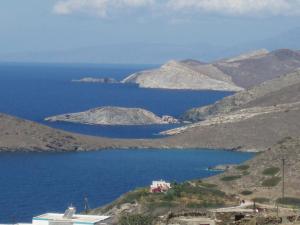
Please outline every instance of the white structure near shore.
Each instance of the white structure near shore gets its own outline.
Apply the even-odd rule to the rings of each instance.
[[[54,213],[48,213],[37,216],[32,218],[32,223],[30,224],[20,223],[14,225],[109,225],[108,221],[110,218],[109,216],[87,215],[75,214],[76,210],[74,207],[69,207],[64,214]]]
[[[171,184],[166,182],[166,181],[161,180],[159,181],[153,181],[150,187],[150,192],[153,193],[158,193],[167,192],[170,188],[171,190]]]

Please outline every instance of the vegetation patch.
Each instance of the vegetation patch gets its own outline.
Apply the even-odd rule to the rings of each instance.
[[[240,165],[235,168],[238,170],[244,171],[249,169],[251,167],[248,165]]]
[[[249,190],[245,190],[240,193],[243,195],[249,195],[253,194],[253,192]]]
[[[251,199],[254,201],[252,202],[263,203],[261,204],[265,203],[269,203],[270,201],[270,199],[262,197],[259,197]]]
[[[153,219],[152,217],[139,214],[137,215],[123,215],[119,220],[119,225],[151,225],[153,223]]]
[[[227,181],[225,182],[237,180],[241,178],[241,176],[240,175],[236,175],[234,176],[226,176],[221,178],[222,181]]]
[[[288,205],[296,207],[300,207],[300,198],[284,197],[286,198],[279,198],[275,201],[279,204]]]
[[[171,184],[171,189],[164,193],[150,193],[148,188],[137,189],[137,190],[128,193],[121,197],[108,207],[105,207],[101,212],[106,214],[106,209],[114,207],[119,208],[126,203],[137,203],[139,207],[142,211],[139,212],[140,214],[150,216],[155,218],[159,216],[163,215],[167,213],[171,210],[182,209],[182,207],[191,208],[211,208],[229,206],[233,206],[238,204],[238,200],[232,195],[228,195],[217,188],[216,189],[216,185],[196,181],[194,182],[175,183]],[[126,217],[122,219],[127,222],[130,219]]]
[[[267,187],[273,187],[277,185],[278,185],[279,181],[280,183],[281,178],[279,177],[271,177],[273,178],[266,179],[262,182],[262,186]]]
[[[280,168],[276,167],[269,167],[271,168],[267,168],[263,171],[263,175],[269,176],[273,176],[277,174],[280,170]]]
[[[211,188],[215,188],[218,186],[216,184],[206,183],[202,183],[200,184],[202,187]]]

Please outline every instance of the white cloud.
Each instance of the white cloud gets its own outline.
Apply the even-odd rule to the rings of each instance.
[[[170,9],[177,11],[200,11],[217,13],[221,14],[240,15],[253,15],[257,14],[268,15],[291,15],[300,13],[300,0],[169,0],[167,4]]]
[[[78,12],[95,14],[101,17],[106,17],[109,12],[113,10],[120,9],[120,10],[130,8],[138,8],[148,6],[152,4],[153,4],[154,0],[61,0],[54,5],[53,11],[58,14],[62,14],[65,15],[74,13]]]
[[[143,8],[148,9],[149,12],[153,10],[161,12],[171,12],[175,13],[182,12],[203,12],[233,15],[271,15],[300,15],[300,0],[60,0],[55,5],[53,11],[58,14],[86,13],[95,14],[101,17],[105,17],[112,12],[120,12],[129,9],[138,9]]]

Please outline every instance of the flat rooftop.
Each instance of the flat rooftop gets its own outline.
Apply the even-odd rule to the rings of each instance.
[[[85,223],[89,224],[96,223],[103,221],[110,218],[109,216],[104,216],[88,215],[84,215],[76,214],[70,219],[63,218],[63,215],[65,214],[51,213],[47,213],[42,215],[34,217],[33,216],[33,220],[40,220],[59,221],[69,221],[75,223]]]

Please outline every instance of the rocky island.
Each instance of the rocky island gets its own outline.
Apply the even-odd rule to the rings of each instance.
[[[118,81],[116,79],[107,77],[102,78],[88,77],[83,77],[85,78],[77,79],[73,79],[72,82],[85,83],[100,83],[109,84],[118,83]]]
[[[55,116],[49,117],[44,120],[54,122],[60,121],[78,123],[93,125],[140,125],[163,124],[168,124],[179,123],[179,121],[171,116],[163,115],[165,116],[160,117],[151,112],[144,109],[138,108],[111,107],[101,107],[99,108],[91,109],[84,112],[66,114]]]

